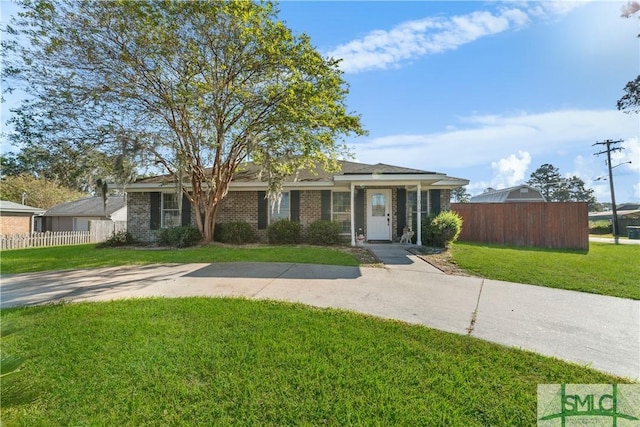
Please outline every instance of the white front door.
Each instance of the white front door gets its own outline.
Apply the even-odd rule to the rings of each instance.
[[[392,240],[391,225],[391,189],[372,189],[367,191],[367,240]]]

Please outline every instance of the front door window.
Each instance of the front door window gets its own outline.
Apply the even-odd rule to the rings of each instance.
[[[377,217],[384,217],[386,213],[385,210],[385,194],[379,193],[374,193],[372,196],[372,216]]]

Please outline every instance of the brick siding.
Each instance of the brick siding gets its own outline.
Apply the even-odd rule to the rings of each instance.
[[[247,223],[257,230],[258,218],[258,193],[253,191],[243,191],[241,192],[229,192],[223,200],[218,208],[216,220],[217,223],[224,223],[242,221]]]
[[[150,211],[151,205],[150,193],[128,193],[127,198],[127,231],[137,240],[145,242],[156,241],[156,230],[150,230]]]
[[[321,219],[321,191],[313,190],[304,190],[300,192],[300,221],[303,231],[312,223]]]
[[[258,193],[254,191],[236,191],[228,193],[218,209],[216,223],[222,223],[240,221],[248,223],[257,233],[261,239],[265,239],[266,231],[257,229],[258,219]],[[128,230],[137,240],[149,242],[156,240],[156,230],[150,230],[150,193],[129,193],[127,198],[128,210],[127,214]],[[303,231],[312,223],[321,219],[321,190],[300,190],[300,221]],[[397,188],[392,188],[392,222],[393,238],[398,240],[399,236],[395,236],[398,222],[397,213]],[[450,210],[450,190],[441,190],[441,210]],[[191,223],[195,226],[195,214],[192,208]],[[365,202],[367,196],[365,190]],[[365,207],[365,218],[367,213]]]
[[[451,209],[451,190],[446,189],[442,189],[440,193],[440,199],[441,211],[450,211]]]
[[[0,235],[26,234],[31,232],[31,215],[26,216],[10,215],[4,216],[7,214],[0,216]]]
[[[265,237],[264,230],[258,230],[258,193],[254,191],[244,191],[240,192],[229,192],[223,200],[218,208],[216,216],[216,223],[245,222],[249,224],[262,240]],[[195,221],[194,217],[191,221]]]

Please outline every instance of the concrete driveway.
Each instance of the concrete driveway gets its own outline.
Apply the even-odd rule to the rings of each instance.
[[[640,379],[640,301],[469,277],[446,275],[407,251],[404,245],[377,245],[370,247],[385,264],[385,268],[367,268],[281,263],[231,263],[159,265],[23,274],[3,277],[0,286],[0,305],[4,307],[41,304],[59,301],[101,301],[114,299],[158,296],[167,297],[201,296],[280,300],[350,310],[390,319],[395,319],[454,333],[471,336],[513,347],[518,347],[591,367],[606,372],[636,380]]]

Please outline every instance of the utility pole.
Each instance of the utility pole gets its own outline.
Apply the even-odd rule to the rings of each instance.
[[[593,154],[596,155],[607,154],[607,158],[606,163],[608,167],[610,189],[612,205],[612,229],[615,242],[618,243],[618,237],[619,233],[617,211],[614,190],[613,176],[612,172],[611,155],[611,151],[621,151],[624,147],[618,147],[614,144],[619,144],[623,142],[623,140],[606,140],[601,142],[597,142],[592,145],[599,145],[606,146],[606,150]]]

